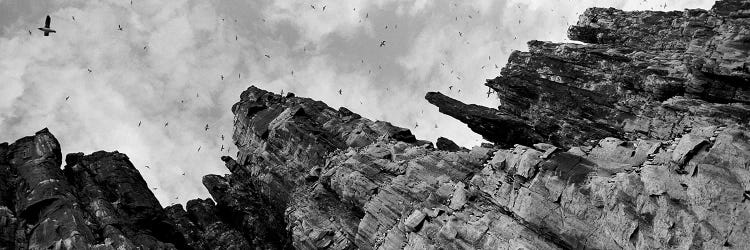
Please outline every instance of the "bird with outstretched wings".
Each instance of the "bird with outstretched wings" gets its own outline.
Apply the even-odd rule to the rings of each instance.
[[[40,30],[44,32],[44,36],[49,36],[49,33],[56,33],[56,31],[55,30],[50,28],[51,21],[51,17],[48,15],[47,14],[44,27],[38,28]]]

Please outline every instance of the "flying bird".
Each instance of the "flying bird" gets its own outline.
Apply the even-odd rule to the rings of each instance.
[[[150,167],[146,165],[145,167],[149,169],[150,169]]]
[[[322,9],[322,11],[325,11],[326,7],[326,5],[324,5]]]
[[[75,16],[71,16],[73,21],[75,21]]]
[[[31,36],[32,34],[31,30],[28,30],[29,35]]]
[[[381,47],[385,46],[386,41],[385,40],[381,41],[381,42],[379,46]]]
[[[71,96],[67,96],[65,99],[65,101],[68,101],[70,97]]]
[[[167,127],[168,126],[168,122],[166,122],[164,126]]]
[[[221,135],[221,139],[223,142],[224,138],[224,135]]]
[[[142,122],[143,121],[139,121],[138,126],[139,128],[141,126]]]
[[[197,151],[198,153],[200,151],[201,147],[200,145]]]
[[[206,124],[205,129],[205,131],[209,130],[209,126],[210,125]]]
[[[222,144],[220,151],[223,151],[224,147]]]
[[[452,90],[453,86],[451,86],[453,85],[449,86],[449,90]]]
[[[44,36],[49,36],[49,33],[56,33],[56,30],[50,28],[51,19],[49,15],[47,15],[44,27],[37,28],[40,30],[44,32]]]
[[[315,6],[314,5],[310,5],[312,9],[315,9]]]
[[[263,55],[269,59],[271,58],[271,56],[267,54]]]
[[[122,29],[121,25],[118,25],[118,30],[123,31],[123,27]]]
[[[338,93],[341,95],[342,95],[342,89],[339,89]]]
[[[222,75],[220,75],[221,80],[224,80],[224,76]]]
[[[92,73],[92,70],[91,69],[87,69],[89,73]]]

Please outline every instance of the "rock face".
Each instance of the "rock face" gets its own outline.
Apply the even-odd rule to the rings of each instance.
[[[146,185],[144,180],[125,155],[115,152],[96,152],[90,155],[80,153],[67,155],[65,168],[61,170],[62,156],[59,143],[51,133],[45,129],[32,136],[25,137],[12,144],[1,144],[0,149],[0,187],[3,191],[0,206],[0,249],[132,249],[138,247],[152,249],[182,248],[187,247],[184,240]]]
[[[239,150],[236,158],[221,157],[232,174],[204,176],[203,183],[213,197],[162,208],[126,156],[119,153],[68,154],[61,171],[62,156],[58,142],[46,129],[10,144],[0,144],[0,249],[415,249],[750,249],[750,90],[750,2],[737,0],[718,1],[712,10],[623,12],[615,9],[589,9],[569,31],[570,38],[586,44],[565,44],[529,41],[530,52],[514,52],[500,76],[487,82],[503,103],[497,109],[465,104],[438,93],[428,93],[425,99],[494,143],[466,149],[443,137],[434,144],[418,140],[409,130],[380,121],[371,121],[345,108],[333,109],[323,103],[291,94],[282,96],[250,86],[231,109],[235,116],[233,139]]]
[[[750,36],[747,1],[728,0],[718,2],[711,11],[695,10],[664,12],[645,11],[633,12],[595,8],[587,10],[576,25],[570,28],[568,37],[588,44],[564,44],[535,41],[528,42],[529,52],[513,52],[500,77],[488,81],[486,85],[494,89],[503,104],[496,109],[488,109],[462,104],[438,94],[430,93],[426,98],[445,113],[465,122],[475,131],[489,140],[499,144],[517,143],[520,137],[533,141],[547,141],[566,147],[586,144],[587,140],[613,136],[630,139],[651,138],[664,140],[678,137],[688,128],[730,123],[745,123],[750,115]],[[520,121],[533,130],[514,131],[516,135],[508,139],[495,129],[513,126]]]

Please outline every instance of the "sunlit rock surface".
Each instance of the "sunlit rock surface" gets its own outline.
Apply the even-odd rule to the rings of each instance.
[[[9,144],[0,143],[0,249],[503,249],[750,249],[750,131],[748,123],[750,116],[750,1],[730,0],[718,2],[712,10],[622,12],[614,9],[589,9],[569,31],[570,38],[584,44],[566,44],[530,41],[529,52],[514,52],[499,77],[486,82],[503,104],[496,108],[465,104],[434,91],[425,97],[442,112],[461,121],[493,143],[463,149],[445,137],[433,143],[419,140],[407,129],[365,118],[345,108],[334,109],[321,102],[288,94],[283,96],[250,86],[231,109],[235,116],[233,140],[239,149],[237,156],[220,158],[232,174],[204,176],[203,183],[213,197],[162,208],[128,157],[117,152],[73,153],[63,158],[59,143],[47,129]]]

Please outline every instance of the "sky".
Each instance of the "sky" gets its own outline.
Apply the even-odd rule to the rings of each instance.
[[[110,0],[94,1],[72,0],[0,0],[0,142],[11,142],[47,127],[59,140],[64,154],[77,152],[116,151],[127,154],[162,204],[184,203],[189,199],[210,197],[200,181],[203,175],[228,173],[219,157],[223,155],[235,156],[237,150],[231,142],[233,116],[231,108],[243,90],[252,85],[277,93],[286,92],[323,101],[333,108],[344,106],[372,120],[384,120],[409,129],[420,139],[434,141],[442,135],[468,148],[484,141],[456,119],[441,114],[423,98],[427,91],[438,91],[467,103],[498,107],[498,98],[488,97],[484,82],[497,76],[513,50],[526,51],[526,40],[565,42],[567,26],[576,23],[579,14],[589,7],[612,7],[628,10],[681,10],[687,8],[711,8],[713,1],[706,0],[548,0],[478,0],[474,1],[420,0],[342,0],[338,1],[260,0],[249,1],[229,0],[194,1],[180,0]],[[37,28],[43,26],[45,15],[50,15],[55,33],[45,38]]]

